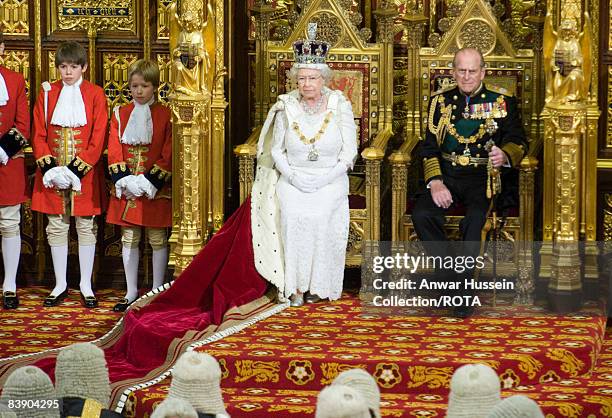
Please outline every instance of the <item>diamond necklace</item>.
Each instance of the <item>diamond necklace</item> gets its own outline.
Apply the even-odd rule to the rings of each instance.
[[[310,106],[302,99],[301,98],[300,102],[304,111],[309,115],[313,115],[319,112],[322,106],[324,98],[324,94],[321,94],[321,96],[317,101],[314,106]]]

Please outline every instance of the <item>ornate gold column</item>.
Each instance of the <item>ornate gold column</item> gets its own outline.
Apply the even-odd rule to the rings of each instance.
[[[373,12],[377,22],[377,33],[376,42],[382,44],[384,53],[382,59],[381,67],[386,69],[384,73],[379,74],[381,90],[379,94],[383,96],[378,112],[378,131],[381,132],[386,128],[392,126],[393,116],[393,43],[394,37],[395,19],[398,14],[397,7],[391,2],[383,1],[378,9]]]
[[[407,14],[402,18],[407,34],[408,60],[407,71],[409,79],[408,84],[409,90],[413,93],[409,95],[407,106],[408,114],[406,124],[406,138],[413,136],[419,136],[421,132],[421,121],[420,110],[421,106],[420,69],[418,62],[419,52],[425,23],[427,23],[427,19],[420,11],[416,10],[411,14]]]
[[[270,19],[275,8],[263,0],[258,0],[254,6],[250,9],[254,15],[256,23],[255,34],[255,38],[256,52],[255,50],[256,63],[255,98],[256,96],[254,126],[258,126],[263,125],[270,105],[268,97],[269,85],[265,76],[265,64],[268,51],[267,50],[269,35],[269,31]]]
[[[211,183],[210,188],[210,211],[212,219],[208,224],[211,228],[208,232],[214,234],[221,228],[224,220],[224,203],[225,191],[224,187],[225,137],[225,110],[228,104],[225,99],[224,78],[227,73],[224,62],[224,6],[222,1],[216,1],[214,13],[215,17],[215,26],[214,30],[215,40],[215,65],[214,72],[211,109],[211,166],[212,170],[210,174]]]
[[[580,200],[582,184],[580,175],[583,168],[581,144],[586,138],[586,104],[578,105],[549,104],[545,116],[545,140],[553,146],[547,147],[551,154],[543,156],[545,160],[551,159],[555,163],[553,169],[543,174],[553,180],[553,202],[546,202],[552,206],[553,241],[550,268],[551,276],[549,282],[549,302],[554,311],[570,311],[580,307],[582,290],[580,249],[579,245],[580,235]]]
[[[597,142],[597,122],[600,112],[592,99],[590,89],[593,66],[592,28],[588,14],[582,12],[582,4],[575,0],[569,0],[561,6],[558,29],[553,28],[552,1],[548,5],[548,12],[544,23],[543,62],[546,78],[546,103],[542,116],[544,123],[544,225],[545,256],[541,258],[542,270],[550,275],[548,286],[550,306],[556,311],[569,311],[581,307],[583,290],[588,281],[597,283],[597,249],[595,241],[595,219]],[[582,15],[584,24],[580,34],[579,29]],[[584,244],[584,259],[581,249]]]
[[[533,216],[527,216],[534,213],[534,182],[535,172],[538,166],[538,160],[534,157],[527,156],[521,162],[519,180],[520,200],[519,204],[520,212],[520,219],[528,220],[530,224],[522,225],[519,233],[518,260],[518,269],[517,290],[514,302],[518,304],[532,304],[535,288],[533,267],[534,243],[534,233]]]
[[[224,111],[226,104],[224,96],[223,79],[225,72],[223,57],[223,2],[215,2],[215,10],[209,1],[205,20],[203,2],[195,0],[182,0],[170,8],[170,52],[172,61],[171,76],[172,92],[169,96],[173,122],[173,231],[170,239],[176,276],[183,271],[206,242],[210,234],[222,226],[224,189],[223,191]]]

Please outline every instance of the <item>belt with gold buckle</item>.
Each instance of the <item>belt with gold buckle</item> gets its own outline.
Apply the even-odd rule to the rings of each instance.
[[[442,158],[456,165],[464,166],[472,165],[476,166],[481,165],[486,165],[488,162],[488,158],[473,157],[465,155],[455,155],[444,153],[442,153]]]

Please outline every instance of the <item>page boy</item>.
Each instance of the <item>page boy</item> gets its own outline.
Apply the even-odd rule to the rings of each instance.
[[[107,124],[107,102],[103,89],[83,79],[83,74],[87,69],[87,55],[85,49],[77,42],[70,41],[59,44],[55,58],[55,64],[62,78],[51,84],[45,82],[37,100],[34,112],[32,144],[38,169],[36,175],[32,199],[32,209],[47,214],[48,224],[46,231],[54,267],[56,285],[44,302],[43,306],[56,306],[67,296],[66,274],[70,218],[75,217],[79,248],[80,280],[80,290],[84,305],[91,309],[98,305],[91,286],[91,279],[95,255],[96,233],[95,216],[101,214],[105,201],[102,193],[103,183],[103,168],[99,162],[104,149]]]
[[[16,275],[21,252],[20,215],[21,204],[28,199],[28,189],[26,179],[25,161],[22,149],[30,135],[30,114],[24,78],[21,74],[0,66],[0,232],[2,236],[2,255],[4,265],[3,304],[3,309],[14,309],[18,307],[19,303],[16,291]],[[0,31],[0,56],[4,53],[5,45],[3,35]]]

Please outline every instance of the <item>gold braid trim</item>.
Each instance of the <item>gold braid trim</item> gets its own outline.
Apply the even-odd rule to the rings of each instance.
[[[450,123],[448,125],[448,133],[452,135],[457,139],[459,143],[466,144],[471,144],[483,138],[486,133],[486,126],[485,128],[486,123],[481,124],[477,132],[467,138],[459,134],[456,129],[454,124]]]
[[[46,155],[36,160],[36,164],[41,168],[47,165],[51,164],[52,160],[53,160],[56,158],[51,155]]]
[[[124,162],[118,162],[120,163],[115,163],[110,165],[108,168],[109,174],[117,174],[120,172],[127,172],[127,164]]]
[[[83,175],[87,173],[92,169],[92,165],[89,164],[84,161],[79,157],[75,157],[74,165],[77,169],[78,171],[83,172]]]
[[[100,417],[103,408],[101,403],[95,400],[91,399],[86,399],[84,403],[81,415],[81,418],[96,418]]]
[[[172,173],[169,171],[165,170],[158,166],[158,165],[154,164],[154,165],[151,169],[149,174],[154,175],[159,178],[158,179],[166,181],[171,177]]]
[[[423,161],[424,172],[425,182],[428,183],[431,178],[442,175],[439,160],[436,156],[431,158],[424,158]]]
[[[515,143],[510,142],[500,147],[506,154],[510,160],[511,167],[517,167],[523,157],[525,153],[523,146]]]
[[[444,97],[442,96],[438,96],[436,97],[431,99],[429,112],[428,115],[428,123],[427,125],[429,130],[433,135],[437,135],[439,128],[439,124],[437,127],[434,122],[434,117],[437,103],[440,102],[440,103],[444,103]]]

